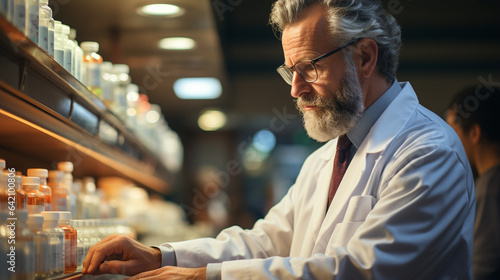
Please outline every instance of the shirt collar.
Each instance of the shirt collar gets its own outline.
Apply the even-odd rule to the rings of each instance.
[[[347,133],[348,138],[350,139],[354,146],[358,149],[373,125],[382,114],[389,105],[396,97],[402,89],[397,80],[395,80],[391,87],[380,97],[370,106],[364,111],[361,117],[353,129]]]

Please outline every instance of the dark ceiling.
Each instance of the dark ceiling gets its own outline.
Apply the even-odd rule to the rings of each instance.
[[[197,131],[196,119],[200,111],[208,107],[218,107],[227,113],[230,119],[226,129],[249,125],[255,121],[264,120],[281,108],[294,106],[288,87],[274,71],[283,61],[280,43],[267,23],[273,0],[169,0],[155,1],[133,0],[49,0],[55,12],[54,18],[77,29],[77,41],[94,40],[101,44],[100,54],[108,61],[128,64],[131,68],[132,81],[140,86],[152,102],[160,105],[169,125],[176,131]],[[398,79],[411,81],[422,103],[440,115],[452,94],[463,86],[483,80],[500,81],[500,1],[494,0],[421,1],[401,0],[385,0],[383,5],[398,19],[403,31],[403,45]],[[208,101],[180,100],[173,93],[172,84],[178,77],[211,76],[221,79],[224,90],[220,99]],[[184,16],[177,18],[148,18],[137,15],[135,11],[142,3],[176,3],[188,10]],[[156,42],[166,36],[186,36],[194,38],[198,43],[196,50],[177,52],[157,50]]]

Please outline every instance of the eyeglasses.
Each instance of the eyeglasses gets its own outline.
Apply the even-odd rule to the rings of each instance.
[[[310,83],[315,82],[318,78],[318,74],[315,65],[317,62],[327,57],[336,53],[350,45],[356,43],[356,41],[351,41],[345,45],[330,52],[322,55],[314,59],[305,61],[299,62],[294,65],[289,67],[284,64],[277,68],[276,70],[286,82],[290,85],[292,85],[293,77],[293,71],[297,72],[302,79]]]

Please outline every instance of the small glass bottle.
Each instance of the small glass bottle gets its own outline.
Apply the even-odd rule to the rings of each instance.
[[[73,66],[74,58],[74,45],[73,41],[69,40],[70,28],[68,25],[62,24],[62,34],[64,42],[64,68],[73,75],[74,75],[74,64]]]
[[[114,100],[114,86],[117,82],[117,76],[112,74],[113,65],[112,63],[108,61],[104,61],[101,65],[101,77],[102,97],[103,103],[109,107],[107,108],[112,108]],[[115,81],[112,81],[114,77]]]
[[[18,280],[33,279],[35,278],[35,251],[34,236],[33,232],[29,229],[27,225],[28,215],[28,211],[16,211],[17,220],[13,223],[15,223],[15,277],[14,279]]]
[[[48,278],[50,275],[50,249],[49,245],[50,237],[48,233],[43,231],[43,227],[44,219],[41,214],[32,214],[34,215],[29,215],[27,223],[29,229],[34,233],[35,255],[36,256],[35,263],[35,279],[41,279]]]
[[[55,211],[69,211],[68,202],[68,191],[63,184],[63,180],[64,172],[59,170],[49,170],[49,176],[48,185],[52,190],[52,209]]]
[[[58,170],[62,171],[64,172],[63,179],[63,186],[67,189],[68,193],[68,209],[72,214],[72,216],[75,216],[76,210],[76,195],[74,191],[73,184],[73,178],[72,173],[74,169],[73,164],[74,163],[67,161],[63,161],[65,162],[59,162],[58,165]]]
[[[64,51],[65,43],[64,38],[62,32],[62,23],[59,21],[54,21],[54,59],[62,66],[64,66]]]
[[[78,80],[82,81],[81,72],[82,72],[83,56],[83,51],[79,46],[77,41],[76,40],[76,30],[73,28],[70,29],[69,40],[74,43],[73,44],[74,48],[73,53],[74,53],[73,58],[73,74]]]
[[[45,194],[39,190],[40,180],[38,177],[23,177],[22,182],[22,187],[26,194],[27,200],[27,208],[29,214],[40,214],[45,208]]]
[[[65,244],[64,248],[65,252],[64,273],[71,273],[76,271],[77,265],[77,230],[70,225],[71,216],[71,212],[67,211],[59,211],[60,217],[58,224],[60,228],[62,228],[65,232]]]
[[[26,210],[27,212],[27,197],[26,193],[22,188],[21,190],[22,177],[16,174],[15,179],[16,199],[17,210]]]
[[[82,220],[73,220],[69,223],[77,230],[77,271],[81,271],[83,264],[83,262],[85,258],[89,248],[90,241],[86,235],[84,233],[84,221]]]
[[[19,30],[25,34],[26,28],[26,0],[13,0],[13,23]]]
[[[4,170],[6,166],[6,164],[5,160],[1,159],[0,160],[0,212],[5,212],[5,214],[8,210],[8,190],[7,179],[8,179],[3,173]]]
[[[37,0],[26,0],[26,30],[25,32],[28,38],[34,42],[36,44],[38,44],[39,34],[39,1]]]
[[[39,189],[45,196],[45,211],[51,211],[52,209],[52,193],[51,188],[47,185],[48,171],[47,169],[31,168],[27,170],[27,175],[30,177],[38,177],[40,178],[40,182]]]
[[[48,22],[48,52],[50,56],[54,57],[55,47],[54,49],[55,35],[55,22],[53,18],[51,17]]]
[[[64,270],[64,255],[65,251],[64,247],[65,237],[65,233],[63,229],[58,226],[58,222],[60,214],[56,211],[45,211],[41,213],[44,218],[43,230],[49,234],[50,240],[49,242],[50,246],[49,252],[50,256],[49,264],[50,262],[50,276],[53,277],[63,274]]]
[[[101,77],[101,65],[103,61],[102,57],[97,53],[99,49],[99,44],[96,42],[82,42],[81,47],[84,53],[83,56],[83,63],[86,74],[85,75],[86,79],[84,83],[94,94],[100,98],[102,98]]]
[[[49,52],[49,24],[50,20],[52,17],[52,11],[50,7],[48,5],[49,0],[39,0],[39,22],[38,45],[47,52]]]

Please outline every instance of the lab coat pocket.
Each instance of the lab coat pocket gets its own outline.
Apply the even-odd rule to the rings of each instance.
[[[335,247],[342,246],[340,247],[345,247],[356,231],[359,227],[365,220],[367,216],[372,209],[376,201],[374,197],[370,195],[364,195],[360,196],[355,196],[351,198],[347,207],[346,213],[342,222],[336,225],[331,238],[327,251],[331,250]]]

